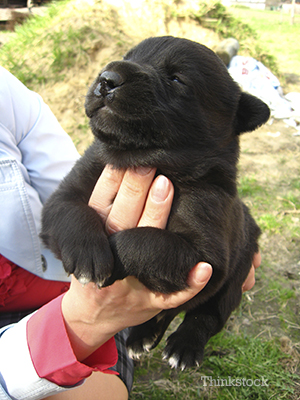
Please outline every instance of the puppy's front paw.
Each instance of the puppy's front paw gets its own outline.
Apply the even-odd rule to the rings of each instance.
[[[199,366],[203,359],[204,349],[204,345],[201,344],[201,342],[196,342],[194,337],[192,335],[185,335],[181,332],[175,331],[167,340],[167,344],[163,352],[163,359],[168,361],[169,365],[173,368],[179,368],[183,370],[190,367]]]
[[[129,275],[134,276],[149,289],[154,292],[166,293],[173,293],[187,288],[187,279],[189,270],[196,264],[198,257],[195,253],[182,238],[169,231],[151,227],[139,227],[117,232],[109,237],[110,244],[114,255],[115,265],[115,269],[119,275],[124,277]]]
[[[98,286],[103,286],[112,273],[114,264],[113,256],[109,244],[108,240],[105,234],[99,233],[93,235],[91,233],[87,234],[84,234],[80,237],[75,238],[69,243],[65,243],[61,251],[61,255],[64,267],[68,274],[72,274],[83,284],[90,282],[95,282]]]

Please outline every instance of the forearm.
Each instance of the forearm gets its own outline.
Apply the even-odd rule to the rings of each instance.
[[[100,291],[92,282],[83,288],[79,282],[73,279],[70,290],[65,295],[62,300],[62,313],[64,320],[67,333],[75,355],[78,361],[83,361],[91,354],[116,334],[120,329],[114,330],[109,324],[107,317],[103,316],[105,312],[95,298],[94,291]]]

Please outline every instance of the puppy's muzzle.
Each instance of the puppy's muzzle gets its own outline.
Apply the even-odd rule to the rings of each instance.
[[[100,75],[99,79],[99,83],[95,89],[94,92],[95,96],[99,97],[101,96],[109,101],[113,101],[114,97],[114,93],[115,89],[119,87],[124,83],[122,77],[117,73],[113,71],[105,71]]]

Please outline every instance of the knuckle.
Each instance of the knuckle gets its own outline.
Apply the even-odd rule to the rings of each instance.
[[[139,198],[145,196],[145,188],[141,186],[138,182],[131,181],[127,181],[124,187],[123,195],[128,198],[134,198],[138,197]]]

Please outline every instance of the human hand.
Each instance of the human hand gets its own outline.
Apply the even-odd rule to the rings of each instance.
[[[185,290],[167,295],[151,292],[134,277],[128,277],[121,281],[116,281],[113,285],[100,289],[95,284],[90,283],[82,287],[76,279],[72,279],[71,288],[63,298],[62,309],[70,339],[77,358],[82,360],[116,333],[126,327],[140,324],[152,318],[163,309],[174,308],[188,301],[204,288],[211,276],[212,270],[211,266],[205,263],[199,263],[190,272],[188,281],[189,287]],[[165,229],[172,203],[174,191],[172,183],[165,176],[159,176],[153,181],[155,170],[142,168],[136,170],[118,171],[106,166],[96,185],[89,204],[97,211],[102,218],[109,234],[123,229],[128,229],[138,226],[150,226]]]
[[[251,289],[252,289],[255,283],[255,270],[260,266],[261,262],[261,256],[260,252],[259,252],[254,255],[254,256],[251,269],[246,280],[245,281],[242,287],[243,292],[247,291]]]
[[[155,169],[141,169],[137,172],[133,170],[121,171],[106,167],[98,181],[90,199],[90,205],[99,213],[106,225],[106,229],[109,234],[120,230],[132,228],[136,226],[155,226],[159,228],[165,228],[168,218],[172,203],[174,191],[172,184],[166,177],[160,176],[152,183],[155,173]],[[250,290],[255,285],[255,270],[261,265],[261,254],[259,252],[254,255],[252,267],[242,287],[243,292]],[[146,205],[145,200],[150,187],[151,186]],[[171,299],[175,298],[171,295]]]

